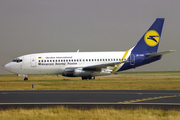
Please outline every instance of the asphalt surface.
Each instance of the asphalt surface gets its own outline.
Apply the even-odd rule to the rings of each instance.
[[[105,106],[110,105],[123,107],[136,105],[137,107],[140,106],[161,106],[168,108],[172,107],[173,108],[180,108],[180,90],[30,90],[26,91],[0,91],[0,108],[6,108],[16,106],[22,107],[23,106],[29,107],[46,106],[57,105],[76,106],[74,105],[81,107],[97,105]]]

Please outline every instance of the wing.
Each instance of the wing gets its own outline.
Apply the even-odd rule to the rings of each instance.
[[[82,67],[83,70],[95,71],[99,71],[103,68],[109,67],[113,67],[118,64],[122,63],[126,63],[130,61],[127,60],[125,61],[114,62],[112,63],[102,64],[94,65],[90,66]],[[65,69],[64,72],[72,72],[76,69],[81,67],[69,67]]]
[[[114,63],[101,64],[89,66],[83,67],[83,70],[92,70],[97,71],[102,69],[103,68],[109,67],[113,67],[118,64],[122,63],[126,63],[130,61],[125,60],[127,61],[112,62]]]

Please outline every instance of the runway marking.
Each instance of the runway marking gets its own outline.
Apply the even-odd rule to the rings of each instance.
[[[153,100],[166,98],[179,97],[180,95],[180,94],[176,95],[166,96],[152,97],[146,98],[133,100],[128,101],[118,102],[119,103],[126,103],[124,104],[131,103],[139,102],[146,101]]]

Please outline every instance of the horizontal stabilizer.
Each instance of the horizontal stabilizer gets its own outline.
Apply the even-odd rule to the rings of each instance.
[[[171,53],[176,51],[174,50],[171,50],[167,51],[156,53],[146,55],[146,57],[154,57],[166,54]]]

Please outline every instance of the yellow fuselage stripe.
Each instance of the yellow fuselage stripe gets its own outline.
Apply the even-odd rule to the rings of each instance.
[[[127,55],[129,51],[128,49],[123,56],[121,60],[122,62],[124,60]],[[116,64],[116,68],[115,66],[114,69],[112,70],[112,74],[117,68],[118,67],[119,67],[121,63],[120,62],[117,66]]]

